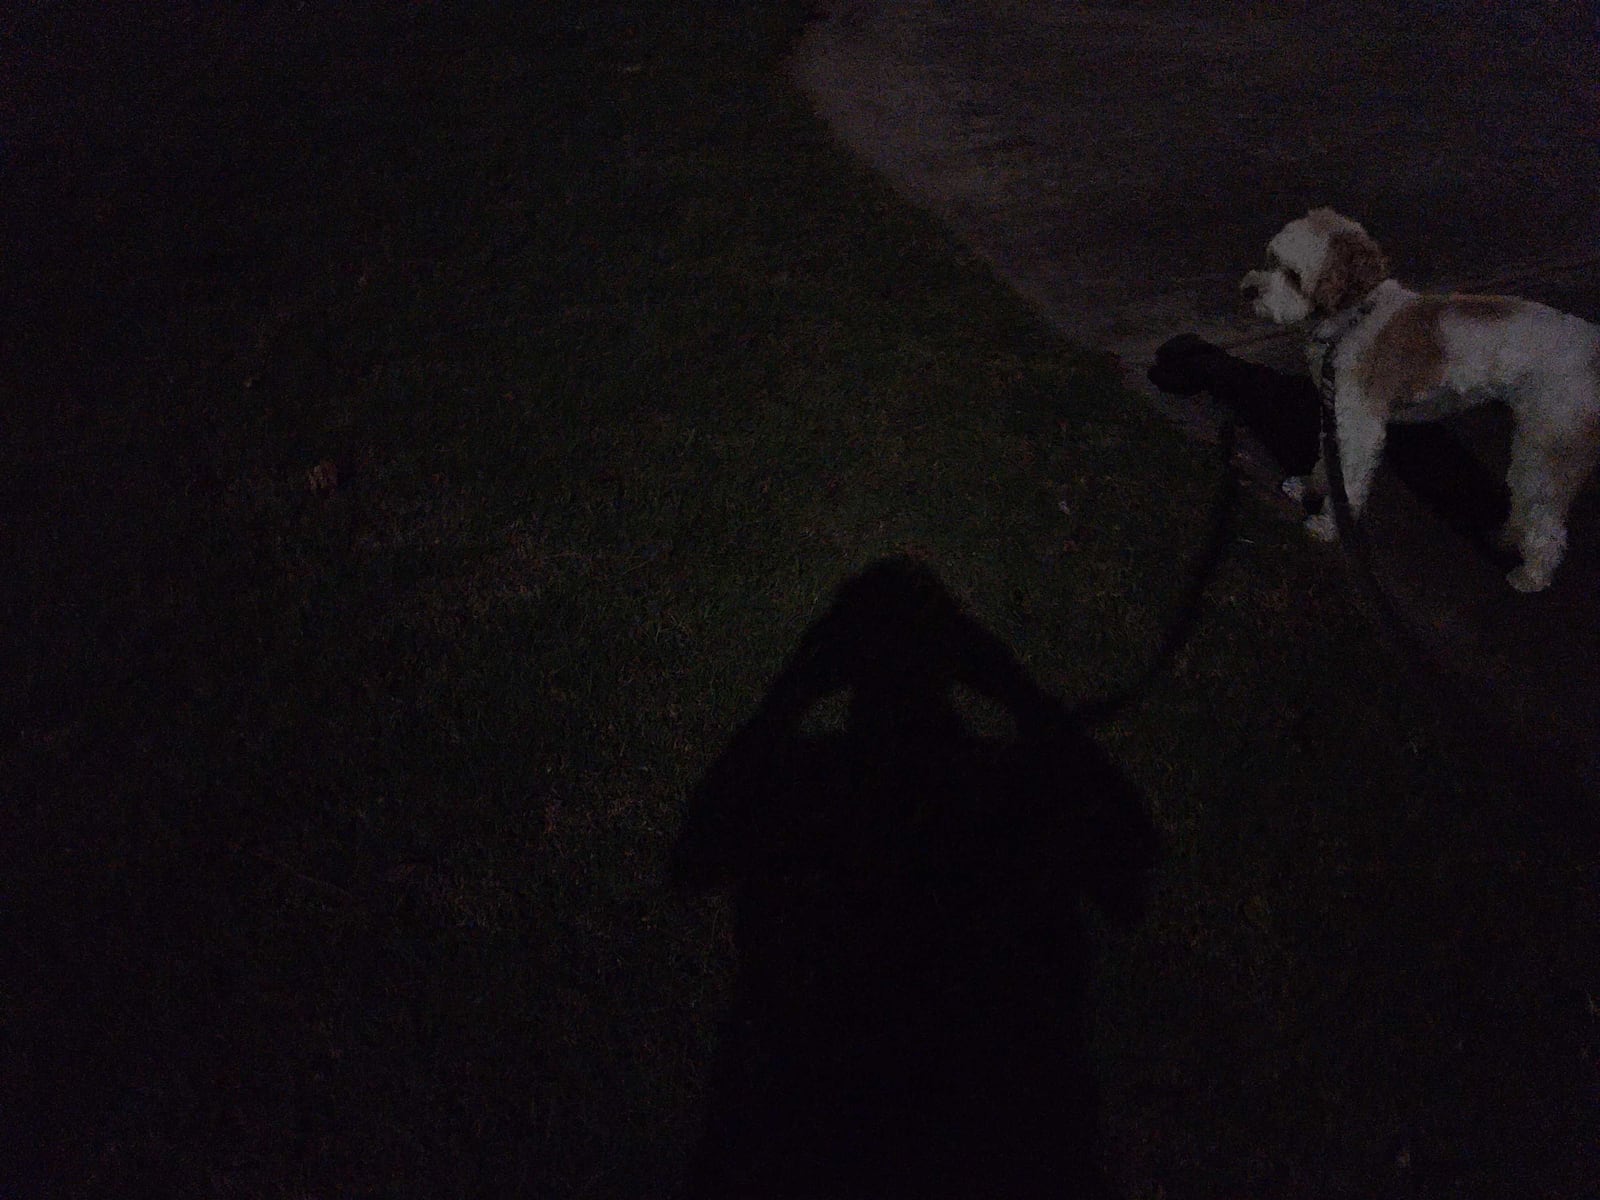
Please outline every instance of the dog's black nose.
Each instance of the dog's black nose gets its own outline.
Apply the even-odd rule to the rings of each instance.
[[[1245,298],[1252,301],[1261,295],[1262,290],[1261,281],[1255,277],[1247,277],[1240,283],[1240,288]]]

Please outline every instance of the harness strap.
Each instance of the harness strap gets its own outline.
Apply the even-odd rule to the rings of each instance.
[[[1348,312],[1327,332],[1313,335],[1311,344],[1322,348],[1322,360],[1318,385],[1324,408],[1332,407],[1336,391],[1336,369],[1335,360],[1339,346],[1347,335],[1371,316],[1376,307],[1376,299],[1371,295]]]
[[[1356,532],[1354,516],[1350,509],[1338,443],[1336,403],[1337,388],[1336,359],[1339,348],[1345,337],[1370,316],[1376,305],[1370,295],[1327,332],[1313,337],[1312,344],[1321,347],[1322,355],[1318,384],[1321,407],[1322,458],[1328,484],[1328,499],[1333,505],[1336,526],[1341,540],[1356,556],[1365,567],[1366,547],[1360,534]]]

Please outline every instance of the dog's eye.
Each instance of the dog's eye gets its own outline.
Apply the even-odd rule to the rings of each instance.
[[[1301,284],[1301,276],[1299,272],[1291,267],[1285,267],[1284,272],[1286,279],[1294,288],[1299,289]]]

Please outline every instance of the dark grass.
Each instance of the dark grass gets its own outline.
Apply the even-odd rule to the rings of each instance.
[[[5,114],[4,635],[4,1036],[0,1056],[6,1190],[23,1195],[661,1195],[718,1177],[701,1125],[763,1072],[729,1060],[729,1011],[761,1020],[760,1053],[882,1051],[753,1001],[753,964],[817,999],[939,985],[915,1036],[965,1065],[921,1078],[951,1096],[1050,1046],[1063,1070],[1018,1089],[1069,1123],[1068,1178],[1099,1162],[1129,1195],[1583,1195],[1595,1168],[1594,858],[1585,820],[1454,768],[1428,698],[1350,607],[1333,564],[1247,497],[1177,660],[1130,712],[1092,729],[1061,716],[1025,778],[1100,771],[1160,838],[1148,879],[1131,844],[1024,806],[1021,838],[963,808],[1017,775],[1011,713],[969,699],[974,733],[885,742],[846,722],[850,761],[900,781],[868,795],[870,818],[833,808],[862,774],[771,778],[852,836],[788,864],[733,900],[672,885],[666,870],[691,794],[844,581],[887,557],[916,560],[1031,682],[1071,706],[1111,693],[1149,662],[1212,526],[1222,469],[1212,448],[1185,444],[1119,389],[1113,364],[1061,343],[947,238],[845,158],[774,69],[801,14],[784,6],[305,7],[261,4],[200,16],[175,6],[35,10],[7,31],[20,83]],[[1107,870],[1148,884],[1143,911],[1107,923],[1087,882]],[[998,1004],[1009,1015],[988,1059],[956,1035]],[[1007,1148],[1024,1156],[1055,1134],[1025,1122]],[[1101,788],[1072,780],[1062,794],[1092,815]],[[915,961],[870,954],[915,932]],[[770,1118],[820,1133],[816,1108]],[[906,792],[945,753],[959,769]],[[909,683],[899,705],[944,720]],[[829,745],[830,709],[798,746]]]

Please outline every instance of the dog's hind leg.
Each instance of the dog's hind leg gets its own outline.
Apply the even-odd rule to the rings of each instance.
[[[1532,592],[1546,588],[1563,558],[1567,543],[1567,515],[1573,500],[1587,477],[1600,444],[1600,418],[1592,414],[1579,418],[1578,429],[1532,430],[1519,420],[1512,442],[1510,467],[1507,480],[1511,498],[1511,510],[1503,532],[1506,541],[1515,543],[1523,558],[1522,564],[1508,574],[1507,580],[1517,591]]]

